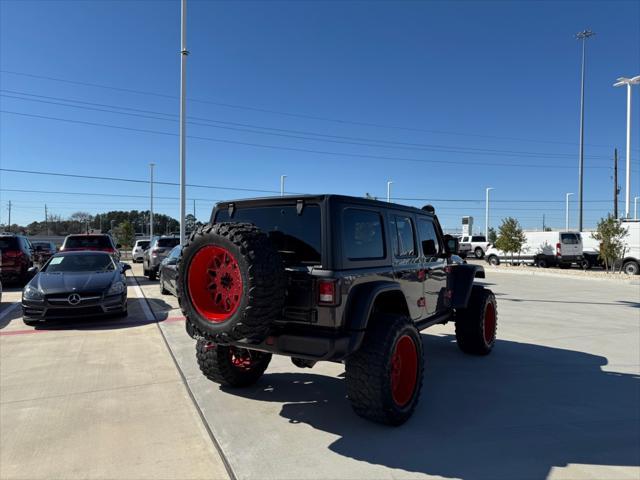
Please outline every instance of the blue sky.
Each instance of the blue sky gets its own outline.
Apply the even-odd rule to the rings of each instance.
[[[541,228],[543,213],[549,226],[564,227],[564,193],[577,191],[580,49],[574,33],[588,27],[598,34],[588,42],[586,102],[585,227],[611,210],[613,147],[620,148],[620,184],[624,184],[626,91],[611,85],[619,75],[640,75],[640,2],[357,2],[191,1],[188,6],[188,113],[187,182],[195,184],[278,192],[280,174],[286,174],[288,192],[318,192],[386,196],[386,180],[393,180],[392,197],[431,199],[445,227],[456,228],[462,215],[473,215],[480,230],[484,224],[484,188],[493,186],[492,223],[508,215],[517,217],[526,228]],[[149,162],[156,162],[156,180],[178,181],[179,1],[0,1],[0,107],[8,113],[0,114],[0,163],[5,168],[147,180]],[[44,217],[45,202],[51,212],[66,216],[77,210],[147,209],[147,184],[21,174],[1,171],[0,176],[2,223],[7,221],[7,201],[14,203],[12,219],[22,224]],[[264,195],[260,192],[188,188],[189,210],[195,197],[197,217],[206,219],[215,200]],[[634,102],[632,197],[639,195],[640,123],[640,89],[636,88]],[[177,186],[157,186],[157,210],[177,217]],[[575,195],[571,207],[572,224],[577,219]],[[402,203],[424,205],[424,200],[397,200]],[[19,189],[66,193],[15,192]]]

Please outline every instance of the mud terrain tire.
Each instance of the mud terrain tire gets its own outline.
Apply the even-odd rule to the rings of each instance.
[[[270,362],[272,355],[267,353],[211,343],[204,340],[199,340],[196,344],[196,356],[199,367],[202,372],[208,379],[224,386],[237,387],[245,387],[254,384],[263,374]]]
[[[486,355],[490,353],[495,343],[497,328],[497,305],[495,297],[492,291],[481,286],[475,285],[473,287],[467,308],[457,310],[455,316],[455,329],[457,342],[460,349],[466,353],[478,355]]]
[[[408,318],[396,315],[380,314],[371,319],[360,349],[346,360],[346,383],[348,396],[354,411],[359,415],[375,422],[392,425],[399,425],[408,420],[417,405],[422,385],[424,364],[422,343],[418,330]]]
[[[195,333],[217,343],[245,340],[259,342],[265,338],[274,320],[281,315],[285,297],[285,277],[283,263],[279,255],[272,246],[266,234],[254,225],[245,223],[220,223],[201,226],[192,233],[182,252],[177,265],[177,293],[182,312]]]

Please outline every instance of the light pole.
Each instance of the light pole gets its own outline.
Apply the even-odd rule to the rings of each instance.
[[[285,190],[285,180],[287,176],[288,175],[281,175],[280,178],[280,196],[284,196]]]
[[[151,240],[153,238],[154,230],[153,232],[154,226],[153,199],[154,193],[154,169],[155,163],[149,163],[150,169],[150,221],[149,232],[150,232],[149,236]]]
[[[574,193],[566,193],[566,213],[565,226],[565,230],[568,231],[569,229],[569,197],[572,195],[574,195]]]
[[[576,38],[582,41],[582,55],[581,78],[581,91],[580,114],[580,135],[579,158],[579,216],[578,229],[581,233],[583,225],[583,181],[584,159],[584,94],[585,72],[585,47],[587,39],[594,35],[594,32],[587,29],[576,34]]]
[[[626,149],[626,166],[625,197],[625,218],[630,218],[630,185],[631,155],[631,97],[632,93],[631,86],[640,83],[640,75],[632,78],[621,77],[617,79],[618,81],[613,85],[616,87],[627,85],[627,126]]]
[[[637,209],[637,202],[640,197],[636,197],[638,196],[634,197],[634,220],[638,220]]]
[[[486,190],[485,209],[486,207],[485,218],[485,239],[486,241],[489,237],[489,192],[495,188],[489,187]]]
[[[186,47],[186,0],[181,0],[181,35],[180,68],[181,72],[180,83],[180,125],[179,130],[180,182],[180,244],[184,246],[186,227],[185,223],[186,211],[186,116],[186,60],[189,53]]]
[[[387,203],[390,203],[390,200],[391,186],[393,183],[393,181],[387,181]]]

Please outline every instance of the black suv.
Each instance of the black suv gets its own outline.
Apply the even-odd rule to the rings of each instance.
[[[381,423],[397,425],[409,419],[418,401],[423,379],[423,348],[419,330],[453,320],[459,349],[470,354],[487,355],[495,344],[497,320],[496,299],[491,291],[473,283],[475,277],[485,277],[481,266],[461,264],[451,258],[457,251],[458,239],[444,235],[431,205],[422,209],[335,194],[243,200],[221,203],[214,208],[210,223],[192,233],[179,260],[176,286],[188,334],[197,339],[196,356],[204,376],[223,385],[239,387],[255,383],[265,371],[273,353],[289,356],[297,367],[311,367],[320,359],[345,363],[347,394],[356,414]]]

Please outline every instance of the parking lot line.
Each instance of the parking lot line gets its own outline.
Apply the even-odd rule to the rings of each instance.
[[[137,298],[141,300],[140,303],[145,316],[148,321],[156,321],[156,318],[149,306],[145,296],[136,280],[130,277],[127,277],[128,283],[134,290]]]

